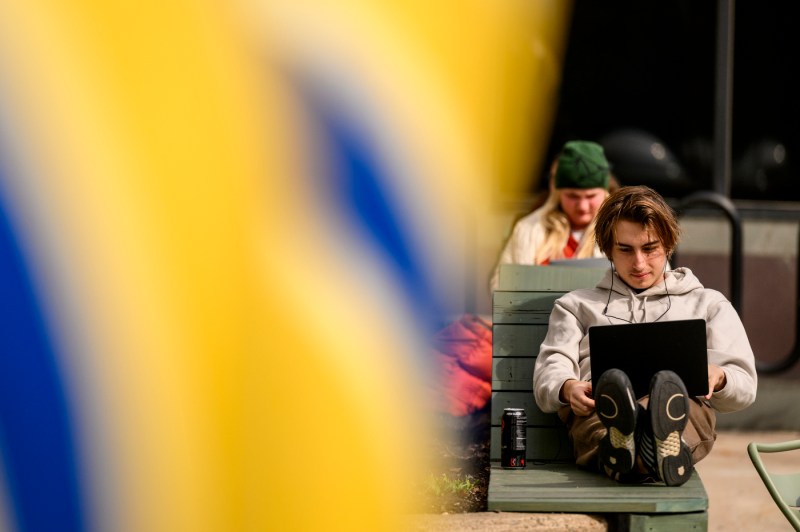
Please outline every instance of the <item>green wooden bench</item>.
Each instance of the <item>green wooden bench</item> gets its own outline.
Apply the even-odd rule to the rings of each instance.
[[[493,357],[490,455],[492,463],[488,493],[488,510],[493,511],[524,512],[553,512],[603,514],[612,530],[707,530],[708,497],[697,471],[683,487],[667,487],[659,484],[623,485],[594,472],[582,470],[575,465],[566,429],[556,415],[541,413],[534,400],[532,390],[534,362],[547,329],[549,316],[555,300],[572,289],[595,286],[606,270],[570,267],[508,265],[501,267],[499,286],[493,298]],[[523,407],[527,414],[527,467],[522,470],[501,469],[500,464],[500,422],[504,407]]]

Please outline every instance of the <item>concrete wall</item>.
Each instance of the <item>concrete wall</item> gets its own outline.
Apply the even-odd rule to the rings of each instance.
[[[741,316],[757,358],[766,362],[775,362],[783,359],[793,350],[796,339],[797,301],[797,268],[798,222],[794,220],[744,219],[742,241],[744,249]],[[678,265],[690,267],[707,286],[719,290],[730,298],[730,229],[725,219],[706,219],[686,218],[681,222],[686,235],[677,257]],[[796,365],[787,375],[800,376],[800,365]]]

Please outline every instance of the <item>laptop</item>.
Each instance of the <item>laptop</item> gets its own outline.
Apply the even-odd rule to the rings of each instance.
[[[593,390],[597,388],[597,382],[604,371],[613,368],[621,369],[628,375],[637,398],[648,395],[650,380],[655,373],[665,369],[674,371],[683,381],[690,396],[705,396],[708,392],[708,381],[706,323],[702,318],[672,321],[595,326],[589,328],[590,358]]]
[[[601,268],[605,269],[610,268],[610,261],[605,258],[599,258],[593,257],[591,258],[563,259],[554,259],[548,262],[550,266],[576,267],[577,268]]]

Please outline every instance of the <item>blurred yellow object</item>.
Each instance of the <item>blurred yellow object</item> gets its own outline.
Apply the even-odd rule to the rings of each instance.
[[[413,484],[425,466],[422,435],[432,431],[426,395],[425,335],[385,268],[333,212],[316,179],[328,169],[327,148],[296,85],[306,83],[344,106],[343,114],[376,141],[371,149],[410,226],[423,217],[425,226],[408,232],[446,237],[462,223],[462,214],[497,191],[519,189],[546,149],[571,2],[532,2],[302,2],[77,2],[61,5],[31,0],[0,4],[0,114],[5,125],[3,192],[31,262],[55,341],[75,427],[87,521],[97,530],[140,531],[379,529],[402,528],[395,517],[414,501]],[[445,270],[456,258],[429,242],[421,244],[422,271]]]

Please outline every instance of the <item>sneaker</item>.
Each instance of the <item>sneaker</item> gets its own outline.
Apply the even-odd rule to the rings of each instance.
[[[615,478],[615,474],[624,474],[630,472],[633,467],[636,455],[635,436],[637,406],[632,386],[627,376],[623,371],[616,369],[610,369],[603,373],[598,381],[597,388],[594,392],[596,414],[608,431],[599,444],[599,457],[601,469],[605,471],[610,477]]]
[[[682,433],[688,422],[689,410],[689,397],[681,378],[672,371],[664,370],[656,373],[651,380],[648,413],[640,429],[637,443],[640,455],[645,465],[657,479],[669,486],[679,486],[686,482],[691,476],[693,469],[693,462],[690,450],[682,439]]]

